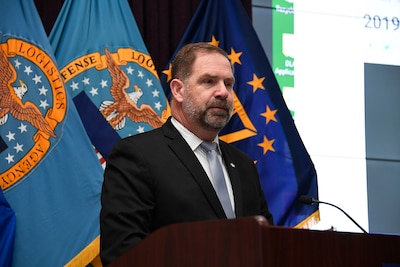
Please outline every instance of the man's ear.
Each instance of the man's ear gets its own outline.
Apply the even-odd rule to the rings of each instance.
[[[172,94],[174,98],[177,102],[181,102],[183,101],[184,85],[182,81],[178,79],[174,78],[176,79],[171,80],[170,85],[170,89]]]

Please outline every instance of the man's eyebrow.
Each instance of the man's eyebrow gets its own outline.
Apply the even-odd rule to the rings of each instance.
[[[235,78],[234,77],[230,77],[226,79],[224,79],[233,83],[235,82]]]
[[[201,75],[200,74],[199,79],[209,78],[214,79],[219,77],[218,75],[214,75],[207,73]],[[224,79],[226,81],[235,82],[235,78],[233,77],[228,77]]]
[[[213,75],[208,73],[206,73],[201,75],[200,74],[199,79],[210,78],[217,78],[218,76],[217,75]]]

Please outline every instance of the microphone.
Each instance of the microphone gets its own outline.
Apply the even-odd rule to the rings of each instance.
[[[338,209],[342,212],[360,229],[365,233],[367,234],[367,231],[362,228],[354,219],[343,210],[339,207],[333,204],[326,202],[320,201],[311,197],[312,196],[302,195],[301,195],[299,199],[303,204],[309,204],[307,205],[318,204],[326,204],[334,207]]]

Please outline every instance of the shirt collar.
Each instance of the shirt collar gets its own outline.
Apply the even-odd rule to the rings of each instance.
[[[193,133],[190,131],[177,120],[173,117],[172,116],[171,121],[174,126],[183,137],[189,145],[193,151],[199,147],[200,145],[204,140],[203,140],[198,137]],[[219,144],[219,140],[218,136],[216,136],[213,142],[214,142],[218,144],[218,151],[220,152]]]

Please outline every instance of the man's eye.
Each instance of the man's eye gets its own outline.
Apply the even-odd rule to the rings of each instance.
[[[225,86],[228,88],[232,88],[233,87],[233,83],[227,82],[226,81]]]

